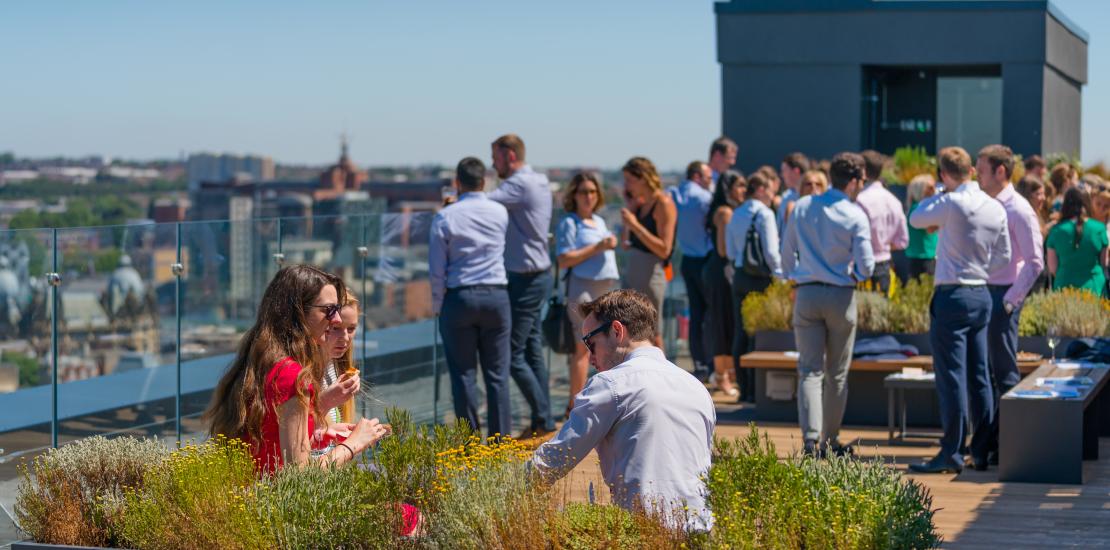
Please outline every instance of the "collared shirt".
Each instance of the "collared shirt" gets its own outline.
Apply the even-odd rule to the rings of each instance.
[[[871,245],[869,220],[863,210],[857,205],[841,190],[831,189],[822,194],[803,197],[798,200],[788,221],[783,246],[783,263],[786,276],[800,284],[817,282],[846,287],[855,286],[857,282],[868,279],[874,271],[875,261]]]
[[[784,228],[786,212],[788,208],[787,205],[795,202],[799,197],[798,193],[796,190],[788,188],[781,196],[779,207],[775,213],[776,219],[776,224],[780,235],[784,234]]]
[[[575,398],[570,417],[555,436],[536,450],[530,464],[547,479],[554,480],[567,474],[596,447],[602,473],[616,504],[630,509],[638,501],[648,507],[657,504],[681,507],[683,500],[689,511],[688,528],[705,531],[711,527],[712,519],[705,503],[705,486],[702,478],[709,470],[716,418],[713,401],[703,385],[690,374],[667,360],[660,349],[649,346],[634,349],[620,365],[595,375]]]
[[[695,257],[702,258],[708,255],[712,248],[711,236],[706,227],[706,219],[712,198],[712,194],[696,182],[686,180],[681,185],[668,187],[668,191],[677,208],[676,239],[679,249],[684,257]]]
[[[905,249],[908,245],[908,233],[907,222],[902,203],[888,190],[884,186],[882,182],[877,180],[868,185],[857,195],[856,202],[868,216],[871,230],[871,241],[875,262],[890,261],[892,249]]]
[[[481,284],[499,285],[507,284],[505,265],[505,236],[509,223],[509,216],[504,206],[491,200],[482,192],[469,192],[461,195],[458,201],[437,213],[431,224],[429,250],[429,274],[433,303],[433,311],[438,314],[441,308],[446,289]]]
[[[525,165],[501,182],[497,189],[489,194],[489,198],[504,205],[509,213],[510,222],[508,230],[504,237],[505,242],[505,267],[509,272],[528,273],[549,269],[551,265],[548,248],[548,233],[550,229],[552,210],[552,196],[548,179],[546,175],[536,172],[529,166]]]
[[[1045,266],[1042,235],[1038,216],[1026,199],[1016,192],[1012,185],[1006,185],[995,198],[1003,207],[1006,213],[1008,231],[1011,247],[1011,258],[1008,265],[989,274],[988,285],[1012,285],[1003,298],[1004,302],[1016,307],[1021,305]]]
[[[756,230],[760,237],[764,255],[773,276],[779,278],[783,277],[782,263],[780,253],[778,232],[775,225],[774,214],[764,203],[756,199],[749,199],[734,210],[732,217],[726,227],[726,254],[736,267],[742,267],[748,230],[754,222]]]
[[[594,245],[611,235],[603,218],[595,214],[591,217],[593,225],[588,225],[575,213],[570,213],[561,220],[556,230],[556,256]],[[607,250],[602,253],[595,254],[572,268],[572,276],[592,280],[602,280],[619,279],[616,257],[613,250]]]
[[[909,224],[919,228],[939,227],[935,276],[935,284],[985,285],[988,275],[1009,265],[1011,255],[1006,212],[1002,205],[981,190],[977,182],[969,181],[960,185],[953,191],[925,199],[910,216]]]

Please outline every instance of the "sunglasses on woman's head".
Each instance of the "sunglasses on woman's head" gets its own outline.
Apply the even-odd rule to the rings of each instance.
[[[324,310],[325,318],[329,320],[335,318],[339,313],[342,307],[339,303],[334,303],[332,304],[326,304],[320,305],[312,304],[308,307],[319,308]]]
[[[594,353],[594,349],[591,340],[593,337],[601,333],[607,332],[614,321],[611,320],[604,323],[581,338],[581,340],[590,354]]]

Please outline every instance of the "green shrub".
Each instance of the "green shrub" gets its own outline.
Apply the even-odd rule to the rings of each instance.
[[[122,534],[128,544],[141,549],[186,549],[199,548],[266,549],[275,547],[276,541],[270,534],[276,527],[269,518],[259,519],[256,513],[258,506],[255,484],[257,480],[254,462],[248,446],[239,440],[227,440],[221,435],[202,444],[185,446],[145,474],[142,487],[127,492],[122,524]]]
[[[712,548],[822,548],[838,549],[933,548],[940,542],[932,521],[932,502],[927,490],[912,480],[903,480],[899,473],[881,462],[839,458],[821,461],[806,458],[778,459],[775,447],[765,435],[762,439],[753,424],[747,437],[733,441],[717,440],[713,465],[708,475],[709,503],[717,522],[708,542]]]
[[[907,147],[896,148],[893,158],[893,171],[894,181],[889,182],[906,185],[916,176],[922,174],[935,175],[936,171],[935,159],[928,155],[924,147]]]
[[[403,409],[389,408],[385,415],[392,428],[392,436],[384,438],[373,453],[372,458],[383,484],[383,490],[395,502],[412,502],[424,511],[436,507],[437,493],[431,489],[436,482],[438,454],[465,444],[473,437],[473,432],[465,421],[460,420],[451,425],[418,426],[413,422],[409,413]]]
[[[904,285],[899,287],[893,292],[889,314],[891,326],[895,328],[895,332],[913,334],[924,334],[929,332],[930,320],[929,310],[934,290],[934,278],[926,273],[916,279],[912,279]]]
[[[742,304],[742,311],[744,330],[750,334],[760,331],[792,331],[793,300],[791,298],[791,284],[776,279],[764,292],[753,292],[747,295]]]
[[[569,550],[615,549],[634,548],[676,548],[696,546],[698,542],[691,540],[680,531],[668,529],[659,518],[646,513],[630,511],[617,506],[576,503],[570,503],[550,517],[547,527],[547,536],[551,547]]]
[[[1057,291],[1031,294],[1026,300],[1019,321],[1019,336],[1046,336],[1049,328],[1055,326],[1062,337],[1087,337],[1110,336],[1110,300],[1103,299],[1085,290],[1068,288]]]
[[[855,295],[857,311],[857,330],[861,332],[890,333],[897,332],[893,323],[891,301],[884,296],[877,292],[865,291],[856,291]]]
[[[22,529],[34,540],[41,543],[93,546],[112,546],[120,543],[118,528],[125,488],[140,486],[146,470],[160,463],[170,451],[156,439],[140,439],[128,436],[110,439],[95,435],[49,451],[35,458],[29,467],[21,467],[21,478],[15,509],[16,517]]]
[[[380,478],[357,467],[349,466],[333,467],[312,464],[304,467],[283,468],[274,475],[255,486],[252,511],[256,514],[253,521],[269,527],[269,535],[280,548],[393,548],[396,535],[401,529],[400,505],[388,498],[383,484]]]

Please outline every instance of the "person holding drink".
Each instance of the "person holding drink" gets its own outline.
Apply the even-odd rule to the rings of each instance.
[[[599,178],[593,173],[579,173],[574,176],[568,185],[563,198],[563,207],[567,214],[560,222],[556,230],[556,251],[558,268],[566,270],[567,312],[576,333],[580,333],[583,319],[580,313],[579,304],[590,302],[619,285],[619,275],[614,250],[617,245],[617,237],[609,231],[603,218],[595,213],[605,205],[604,196]],[[565,419],[574,405],[574,398],[585,386],[588,369],[588,351],[583,343],[576,342],[575,350],[568,360],[570,387],[570,401],[564,414]]]

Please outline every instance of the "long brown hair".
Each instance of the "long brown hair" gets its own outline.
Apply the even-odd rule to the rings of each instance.
[[[337,380],[350,368],[356,368],[353,356],[354,343],[352,339],[351,343],[347,348],[343,355],[339,358],[335,359],[333,363],[334,372]],[[341,422],[350,423],[354,421],[354,397],[339,405]],[[341,301],[342,306],[341,310],[350,307],[355,309],[357,316],[360,312],[359,301],[353,294],[348,293],[345,300]]]
[[[307,393],[309,383],[320,388],[327,361],[323,348],[311,334],[307,320],[307,308],[314,303],[325,285],[335,286],[340,304],[346,299],[345,286],[339,277],[309,265],[292,265],[280,269],[267,287],[260,302],[256,323],[241,338],[236,357],[217,385],[205,416],[211,437],[220,434],[230,437],[241,437],[253,444],[261,442],[261,428],[265,411],[265,382],[268,374],[278,361],[291,357],[303,367],[295,382],[296,397],[314,419],[324,418],[316,403]]]
[[[1072,187],[1066,191],[1063,201],[1060,213],[1060,222],[1073,220],[1075,227],[1073,243],[1073,248],[1078,248],[1081,242],[1083,235],[1084,225],[1089,215],[1090,210],[1088,194],[1082,189],[1078,187]]]

